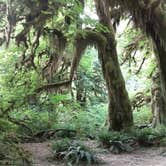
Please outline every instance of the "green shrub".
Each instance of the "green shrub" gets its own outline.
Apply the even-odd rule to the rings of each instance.
[[[62,160],[67,164],[73,165],[78,165],[82,164],[85,165],[89,165],[95,163],[99,163],[100,160],[98,158],[94,153],[94,152],[84,145],[79,142],[72,141],[68,139],[62,139],[64,140],[56,141],[52,146],[53,156],[55,159]]]
[[[53,124],[55,125],[51,128],[54,130],[57,130],[54,136],[54,138],[73,138],[77,136],[77,131],[75,130],[75,126],[73,126],[73,124],[64,123],[61,123],[57,124]]]
[[[49,112],[45,111],[41,112],[32,110],[25,110],[27,111],[19,112],[13,112],[12,115],[15,119],[19,121],[19,120],[24,122],[23,123],[30,129],[28,129],[23,126],[18,126],[17,131],[18,134],[23,135],[31,135],[38,132],[51,129],[56,122],[57,124],[57,114],[54,112]],[[52,118],[53,117],[55,118]]]
[[[52,145],[52,151],[55,158],[58,159],[64,158],[63,152],[68,150],[68,149],[70,146],[72,142],[70,139],[66,138],[64,139],[55,141]]]
[[[0,165],[8,166],[9,165],[15,165],[19,166],[23,165],[26,166],[30,166],[32,165],[31,156],[31,155],[16,144],[15,144],[12,142],[7,142],[7,140],[4,140],[6,141],[0,139]]]
[[[14,125],[6,119],[4,118],[0,118],[0,132],[10,132],[15,130],[16,128],[16,126]]]
[[[135,138],[130,136],[131,135],[126,134],[122,132],[116,132],[103,130],[103,131],[100,132],[99,136],[99,140],[105,148],[107,148],[113,153],[118,154],[122,152],[131,152],[133,150],[132,146],[135,142]]]
[[[105,122],[106,112],[106,105],[97,103],[99,104],[92,106],[88,106],[85,110],[81,110],[77,112],[75,112],[70,120],[70,122],[75,128],[80,135],[88,135],[95,136],[98,132],[101,126]]]
[[[162,138],[160,141],[160,145],[166,147],[166,138]]]
[[[158,145],[158,146],[162,144],[162,140],[166,137],[166,128],[162,126],[158,126],[157,128],[150,128],[136,129],[130,133],[137,138],[138,143],[142,146],[151,146]]]
[[[102,144],[104,147],[109,148],[110,147],[111,133],[106,129],[102,129],[104,130],[101,130],[98,136],[99,140]]]

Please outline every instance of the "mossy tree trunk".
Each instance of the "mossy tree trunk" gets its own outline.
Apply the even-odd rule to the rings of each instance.
[[[96,8],[100,23],[108,28],[109,32],[103,32],[103,34],[107,40],[107,43],[104,49],[99,49],[99,57],[102,67],[103,74],[106,81],[107,88],[108,90],[109,104],[108,108],[109,116],[109,123],[110,127],[109,128],[117,131],[124,130],[130,128],[133,124],[133,119],[130,100],[129,99],[127,91],[126,92],[125,82],[123,78],[118,60],[117,54],[115,37],[113,27],[111,23],[111,19],[107,2],[107,0],[95,0]]]
[[[158,115],[160,118],[156,125],[160,124],[165,125],[166,125],[166,12],[165,15],[163,10],[163,13],[160,8],[157,8],[154,12],[153,14],[154,18],[150,20],[147,24],[148,28],[148,32],[147,33],[152,37],[155,49],[156,55],[157,60],[159,65],[160,82],[161,90],[161,94],[162,106],[159,107],[163,108],[158,112]],[[158,26],[157,31],[155,25],[157,21]],[[164,15],[164,19],[163,16],[163,14]]]
[[[163,111],[164,106],[162,93],[160,81],[161,80],[159,74],[160,73],[156,73],[152,78],[152,82],[151,95],[152,93],[151,102],[151,107],[153,116],[152,123],[152,127],[156,127],[157,125],[162,124],[163,120],[163,117],[166,116],[162,114],[164,113]]]
[[[160,112],[159,111],[160,118],[161,116],[160,124],[166,125],[166,11],[166,2],[162,0],[144,1],[146,0],[127,0],[125,1],[121,0],[117,0],[116,2],[115,0],[116,6],[119,5],[125,11],[129,11],[132,16],[132,18],[135,24],[141,29],[149,36],[152,38],[154,45],[156,53],[156,57],[158,61],[161,81],[161,94],[163,102],[163,106]],[[111,0],[108,0],[111,6],[113,5]]]
[[[158,112],[158,117],[160,117],[160,118],[159,122],[158,120],[155,126],[154,127],[160,124],[166,126],[166,47],[165,49],[166,45],[165,46],[165,47],[158,42],[160,41],[156,41],[155,37],[151,36],[154,38],[154,44],[156,48],[155,47],[156,53],[156,54],[159,66],[159,72],[160,78],[159,76],[160,82],[160,90],[161,94],[160,96],[162,104],[159,105],[161,109]],[[166,30],[165,28],[165,32],[166,34]],[[165,41],[166,43],[166,38]]]
[[[85,81],[82,76],[82,73],[77,73],[77,80],[75,85],[76,87],[76,99],[79,104],[83,107],[87,106],[86,105],[86,100],[87,102],[86,96],[86,92],[87,94],[86,89],[84,85],[84,81]]]

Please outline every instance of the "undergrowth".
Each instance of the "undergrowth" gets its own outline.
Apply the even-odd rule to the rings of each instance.
[[[107,148],[112,152],[117,154],[119,153],[126,152],[130,152],[139,146],[147,146],[145,147],[152,146],[166,146],[166,127],[162,126],[158,126],[157,128],[142,128],[144,129],[135,128],[129,132],[117,132],[105,130],[103,130],[99,133],[98,138],[101,143],[103,147]]]
[[[27,166],[31,166],[32,162],[31,161],[31,155],[27,152],[21,147],[20,148],[19,143],[18,145],[19,140],[16,133],[15,132],[15,126],[7,120],[4,118],[3,120],[1,117],[0,122],[0,158],[0,165],[5,166],[12,165],[23,166],[21,165]]]
[[[129,152],[133,151],[133,148],[136,142],[134,137],[130,135],[125,133],[109,131],[105,129],[106,130],[103,130],[99,133],[98,138],[101,143],[101,145],[105,148],[109,149],[112,153],[118,154],[124,152]]]
[[[132,131],[131,134],[137,138],[138,143],[142,146],[165,146],[166,144],[165,140],[166,134],[166,127],[162,126],[159,126],[155,128],[149,128],[137,129]]]
[[[46,111],[41,111],[32,109],[28,109],[21,112],[19,111],[14,111],[11,113],[11,117],[15,119],[15,120],[23,123],[25,125],[15,125],[14,132],[21,136],[26,137],[33,136],[37,134],[45,131],[48,132],[51,130],[64,129],[56,133],[57,138],[58,137],[69,137],[69,138],[74,136],[72,132],[67,132],[65,131],[75,130],[77,134],[78,137],[84,137],[95,138],[97,133],[99,130],[101,125],[104,124],[106,113],[105,105],[100,104],[102,105],[88,107],[83,109],[83,110],[79,108],[81,107],[71,106],[72,107],[67,106],[62,108],[62,106],[57,107],[57,109],[50,112]]]
[[[86,165],[88,166],[92,164],[99,164],[100,160],[101,161],[96,155],[94,151],[93,151],[89,148],[81,143],[77,141],[72,141],[68,139],[63,139],[61,140],[55,141],[52,145],[53,159],[58,160],[63,160],[66,165]]]
[[[144,106],[142,107],[141,107],[139,111],[133,111],[134,123],[136,125],[149,124],[152,119],[152,114],[150,110],[149,106]]]

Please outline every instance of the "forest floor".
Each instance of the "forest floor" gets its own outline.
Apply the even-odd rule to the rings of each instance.
[[[125,153],[117,155],[111,153],[98,147],[98,145],[93,141],[88,141],[84,144],[86,144],[97,151],[98,157],[104,161],[104,164],[100,164],[98,165],[109,166],[166,166],[166,156],[164,157],[160,154],[164,151],[166,151],[166,148],[159,147],[145,148],[139,148],[133,152],[128,154]],[[22,146],[32,154],[33,164],[33,166],[64,166],[62,162],[56,163],[50,160],[51,152],[51,150],[50,143],[46,142],[42,143],[26,143]]]

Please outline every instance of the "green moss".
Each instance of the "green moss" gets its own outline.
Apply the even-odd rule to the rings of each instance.
[[[101,48],[105,48],[105,47],[107,43],[107,38],[106,40],[105,36],[98,32],[91,30],[85,30],[78,32],[76,36],[76,40],[79,41],[80,39],[85,41],[86,43],[90,45],[95,44],[96,44]]]

